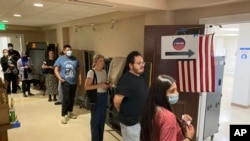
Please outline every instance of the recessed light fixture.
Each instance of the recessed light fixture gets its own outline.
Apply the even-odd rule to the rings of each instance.
[[[21,17],[21,15],[19,14],[15,14],[12,16],[17,17]]]
[[[8,20],[4,20],[1,22],[8,23]]]
[[[44,5],[40,3],[34,3],[33,6],[38,7],[43,7]]]

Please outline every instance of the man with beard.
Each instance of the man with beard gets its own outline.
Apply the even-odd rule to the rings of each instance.
[[[140,139],[140,132],[141,128],[140,126],[139,119],[144,108],[146,101],[148,93],[148,88],[143,76],[142,75],[144,71],[144,67],[145,63],[142,56],[141,55],[138,51],[132,51],[127,57],[125,66],[124,73],[120,79],[117,86],[116,93],[114,97],[114,105],[119,113],[118,117],[120,122],[122,136],[124,141],[139,141]]]

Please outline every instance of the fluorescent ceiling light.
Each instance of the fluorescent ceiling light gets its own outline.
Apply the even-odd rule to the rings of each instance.
[[[19,14],[15,14],[12,16],[17,17],[21,17],[21,15]]]
[[[223,28],[219,30],[228,31],[239,31],[239,28]]]
[[[8,23],[8,20],[4,20],[1,22]]]
[[[38,7],[43,7],[44,5],[40,3],[34,3],[33,6]]]
[[[103,3],[90,2],[79,0],[69,0],[67,1],[72,1],[73,2],[85,4],[98,6],[109,7],[116,7],[112,5],[102,4]]]

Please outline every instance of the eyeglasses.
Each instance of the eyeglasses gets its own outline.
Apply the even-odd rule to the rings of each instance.
[[[145,63],[146,62],[138,62],[134,64],[140,65],[143,65],[144,67]]]

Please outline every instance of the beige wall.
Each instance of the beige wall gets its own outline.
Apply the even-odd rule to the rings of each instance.
[[[12,30],[0,31],[0,34],[5,35],[9,37],[15,36],[13,35],[18,35],[18,37],[22,37],[24,39],[21,39],[22,45],[22,49],[20,49],[20,48],[16,46],[19,45],[18,40],[17,43],[14,43],[15,47],[15,49],[19,51],[20,52],[22,50],[26,50],[26,42],[43,42],[44,40],[44,33],[42,31],[36,30],[19,30],[21,29],[15,30],[14,29]],[[13,37],[12,40],[13,41],[15,41],[16,38]]]
[[[155,12],[147,13],[145,15],[145,25],[173,25],[175,22],[175,12],[173,11],[159,11]]]
[[[48,30],[44,31],[44,41],[51,43],[57,43],[57,34],[56,29],[51,29],[53,30]]]
[[[184,10],[176,11],[175,16],[175,20],[176,24],[198,24],[200,18],[215,17],[220,16],[233,15],[237,14],[250,13],[250,0],[249,2],[237,3],[230,4],[221,6],[214,6],[202,8],[192,9],[188,10]]]
[[[129,18],[123,19],[114,24],[114,28],[111,28],[111,24],[110,23],[98,24],[95,26],[96,30],[97,31],[93,31],[91,26],[84,26],[80,28],[78,28],[77,33],[75,29],[76,28],[71,27],[70,30],[70,43],[74,49],[92,50],[102,54],[106,57],[127,56],[128,53],[134,50],[137,50],[143,53],[144,43],[144,17],[143,15],[141,16],[137,16]]]
[[[1,31],[0,33],[5,34],[19,34],[24,35],[24,42],[33,42],[40,41],[38,42],[44,41],[44,33],[41,31],[37,31],[21,30],[7,30],[5,31]]]

